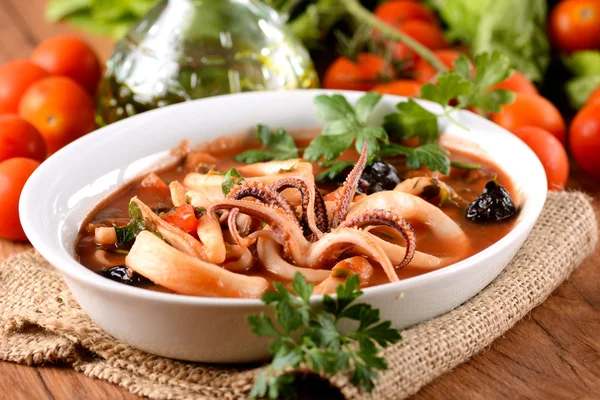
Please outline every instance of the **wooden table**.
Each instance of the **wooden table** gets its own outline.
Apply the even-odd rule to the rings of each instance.
[[[463,399],[546,398],[595,398],[600,391],[600,261],[599,248],[547,301],[494,343],[488,351],[475,357],[422,389],[414,399],[459,398]],[[46,366],[33,368],[4,362],[0,364],[0,393],[7,398],[46,399],[81,399],[86,398],[133,399],[138,397],[106,382],[88,378],[65,367]],[[24,58],[39,41],[53,34],[72,31],[66,27],[47,24],[43,18],[44,0],[0,0],[0,63],[17,58]],[[578,171],[573,171],[569,188],[585,190],[596,199],[600,199],[600,183],[586,177]],[[0,240],[0,261],[9,255],[26,249],[30,246]],[[110,54],[111,42],[96,38],[88,38],[104,59]],[[595,204],[596,211],[600,213],[600,206]]]

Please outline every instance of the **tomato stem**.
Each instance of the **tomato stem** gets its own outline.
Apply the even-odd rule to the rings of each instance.
[[[399,31],[392,26],[380,20],[372,13],[361,5],[358,0],[340,0],[346,10],[359,21],[379,30],[383,35],[389,39],[400,42],[405,44],[435,68],[439,72],[444,72],[448,69],[433,52],[411,37]]]

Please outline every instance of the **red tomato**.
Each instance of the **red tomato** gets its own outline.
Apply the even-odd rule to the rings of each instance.
[[[564,145],[566,144],[566,129],[564,119],[558,110],[550,101],[539,95],[528,93],[517,93],[515,101],[512,104],[504,105],[500,113],[493,113],[491,116],[492,121],[508,130],[512,131],[524,126],[533,126],[545,129],[551,133]]]
[[[514,130],[513,133],[526,143],[534,152],[537,155],[545,170],[548,183],[548,190],[559,191],[563,189],[568,179],[569,173],[569,162],[567,154],[563,146],[555,136],[543,129],[531,126],[525,126]]]
[[[196,231],[198,224],[198,219],[196,218],[194,208],[189,204],[185,204],[178,207],[172,212],[164,217],[165,221],[181,229],[187,233],[191,233]]]
[[[399,1],[388,2],[381,4],[374,10],[374,14],[383,21],[391,25],[398,26],[402,23],[409,20],[419,20],[433,24],[437,24],[437,19],[432,11],[422,4],[416,2],[405,0],[397,0]]]
[[[11,158],[0,163],[0,205],[0,237],[6,239],[19,241],[23,241],[27,239],[21,226],[18,209],[20,195],[27,180],[33,172],[40,164],[38,161],[25,158]]]
[[[369,53],[360,53],[357,57],[357,62],[354,62],[344,57],[340,57],[331,64],[325,74],[322,87],[330,89],[335,89],[358,90],[367,91],[373,88],[377,83],[377,76],[385,73],[386,68],[384,60],[380,57]]]
[[[26,91],[21,100],[19,110],[21,116],[37,128],[44,138],[46,142],[48,153],[52,154],[64,146],[95,128],[95,111],[93,102],[88,93],[79,85],[68,77],[48,77],[34,84]]]
[[[420,93],[421,84],[415,80],[401,79],[385,84],[381,84],[374,87],[373,90],[381,94],[390,94],[403,96],[410,97],[418,97]]]
[[[35,82],[45,77],[49,76],[49,73],[45,70],[27,60],[16,60],[0,66],[0,113],[16,113],[18,109],[20,99],[28,87]]]
[[[591,94],[588,98],[586,102],[586,105],[589,105],[595,103],[600,103],[600,84]]]
[[[569,142],[571,152],[576,162],[581,168],[584,171],[596,179],[600,179],[600,103],[593,103],[580,110],[571,123],[570,128],[570,138]]]
[[[422,83],[428,82],[435,76],[437,71],[426,61],[422,59],[419,59],[416,64],[414,70],[414,78],[418,81]],[[453,69],[453,65],[456,59],[463,55],[462,53],[456,50],[450,49],[442,49],[440,50],[436,50],[433,52],[440,60],[440,61],[450,69]]]
[[[490,90],[501,89],[505,89],[510,90],[516,93],[525,93],[538,94],[537,88],[535,86],[527,77],[518,71],[515,70],[513,74],[509,78],[502,82],[493,86]]]
[[[579,50],[592,49],[600,49],[600,0],[565,0],[560,2],[553,8],[548,21],[550,37],[554,45],[562,51],[568,53]]]
[[[18,116],[13,114],[0,115],[0,162],[4,161],[11,158],[19,157],[30,158],[42,162],[46,156],[46,146],[43,138],[37,130],[29,123]]]
[[[30,57],[32,62],[44,68],[53,75],[64,76],[69,77],[81,85],[92,95],[96,92],[101,76],[101,66],[97,55],[93,49],[83,40],[75,36],[69,35],[58,35],[45,40],[34,49]]]
[[[400,25],[398,30],[411,37],[424,46],[432,50],[436,50],[448,47],[448,44],[444,37],[442,30],[437,25],[419,20],[408,20]],[[403,43],[395,43],[394,56],[399,59],[416,59],[416,53]]]

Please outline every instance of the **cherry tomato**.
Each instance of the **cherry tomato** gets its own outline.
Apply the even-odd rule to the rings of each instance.
[[[385,74],[386,66],[384,60],[380,57],[376,55],[368,53],[359,53],[357,57],[357,63],[344,57],[340,57],[331,64],[325,74],[322,87],[330,89],[337,89],[358,90],[367,91],[373,88],[377,83],[377,77],[381,74]]]
[[[0,237],[5,239],[23,241],[27,239],[21,226],[18,209],[20,195],[27,180],[40,163],[37,161],[26,158],[11,158],[0,163],[0,205]]]
[[[569,173],[569,162],[567,154],[563,146],[556,137],[549,132],[541,128],[530,126],[523,126],[513,131],[513,133],[526,143],[534,152],[537,155],[545,170],[548,183],[548,190],[559,191],[563,189],[568,179]]]
[[[513,131],[523,126],[534,126],[545,129],[551,133],[564,145],[566,144],[566,129],[564,119],[558,110],[550,101],[539,95],[528,93],[517,93],[515,101],[512,104],[504,105],[501,112],[491,114],[492,121],[508,130]]]
[[[584,171],[596,179],[600,179],[600,103],[593,103],[580,110],[572,121],[570,127],[570,150],[576,162],[581,168]]]
[[[0,115],[0,162],[4,161],[11,158],[22,157],[34,159],[41,162],[46,158],[46,146],[43,138],[33,125],[16,115],[12,114]]]
[[[422,59],[419,59],[416,64],[414,70],[414,78],[421,83],[425,83],[430,81],[436,74],[436,69],[431,66],[428,62]],[[463,55],[462,53],[456,50],[450,49],[443,49],[432,51],[440,60],[440,61],[450,69],[453,69],[453,65],[456,59]]]
[[[30,57],[31,61],[49,71],[52,75],[65,76],[72,79],[81,85],[92,95],[96,92],[101,76],[101,66],[97,55],[93,49],[84,41],[76,36],[68,35],[58,35],[45,40],[39,44],[33,51]]]
[[[398,26],[403,22],[410,20],[419,20],[433,24],[437,24],[437,19],[432,11],[422,4],[416,2],[405,0],[397,0],[399,1],[388,2],[381,4],[374,10],[374,14],[383,21],[391,25]]]
[[[32,85],[24,94],[19,107],[19,112],[22,117],[36,127],[46,141],[48,153],[52,154],[64,146],[95,128],[95,117],[94,104],[86,91],[74,81],[66,77],[48,77]]]
[[[518,71],[514,71],[514,72],[509,78],[504,81],[493,86],[490,90],[501,89],[505,89],[510,90],[516,93],[525,93],[538,94],[537,88],[535,86],[527,77]]]
[[[50,75],[47,71],[27,60],[15,60],[0,66],[0,113],[17,113],[19,102],[23,94],[30,85],[43,78]]]
[[[550,37],[554,45],[562,51],[568,53],[579,50],[592,49],[600,49],[600,0],[565,0],[560,2],[553,8],[548,21]]]
[[[165,221],[170,223],[173,225],[178,227],[187,233],[191,233],[196,231],[198,224],[198,219],[196,218],[194,208],[189,204],[185,204],[178,207],[172,212],[164,217]]]
[[[600,103],[600,84],[591,94],[588,98],[586,102],[586,105],[589,105],[595,103]]]
[[[448,44],[444,37],[442,30],[437,25],[419,20],[409,20],[399,25],[398,30],[411,37],[424,46],[432,50],[436,50],[448,47]],[[403,43],[395,43],[394,56],[399,59],[416,59],[416,53]]]
[[[405,79],[401,79],[385,84],[381,84],[374,87],[373,90],[381,94],[390,94],[403,96],[410,97],[418,97],[420,93],[421,84],[414,80]]]

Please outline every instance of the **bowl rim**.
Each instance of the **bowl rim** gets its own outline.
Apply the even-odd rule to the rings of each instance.
[[[45,259],[65,276],[97,289],[124,296],[130,296],[146,300],[191,306],[248,307],[264,306],[262,299],[205,297],[159,292],[121,284],[101,277],[80,263],[73,257],[52,246],[36,227],[35,221],[28,216],[28,209],[36,205],[36,192],[43,186],[44,176],[55,165],[59,165],[63,158],[80,148],[85,148],[94,144],[98,137],[117,133],[120,127],[129,124],[143,124],[144,118],[150,114],[158,115],[162,113],[167,114],[175,108],[192,108],[197,104],[224,101],[233,97],[257,97],[256,101],[284,93],[289,96],[306,96],[311,99],[320,94],[340,94],[354,98],[366,93],[358,91],[317,89],[237,93],[195,100],[167,106],[139,114],[98,129],[71,143],[48,158],[32,175],[24,187],[19,205],[19,213],[25,233],[32,244]],[[439,269],[401,280],[361,289],[365,295],[375,296],[385,292],[401,292],[408,286],[422,286],[474,267],[483,260],[508,250],[519,236],[523,235],[527,236],[540,214],[546,199],[547,191],[546,175],[540,161],[532,150],[516,136],[489,120],[466,110],[459,110],[455,113],[463,114],[507,136],[527,154],[532,167],[531,173],[536,174],[538,185],[532,196],[527,197],[529,212],[518,221],[510,232],[489,247],[463,260]],[[404,96],[383,95],[397,102],[409,100]],[[312,295],[310,299],[311,303],[319,303],[325,295]],[[419,103],[436,105],[426,100],[415,99]]]

